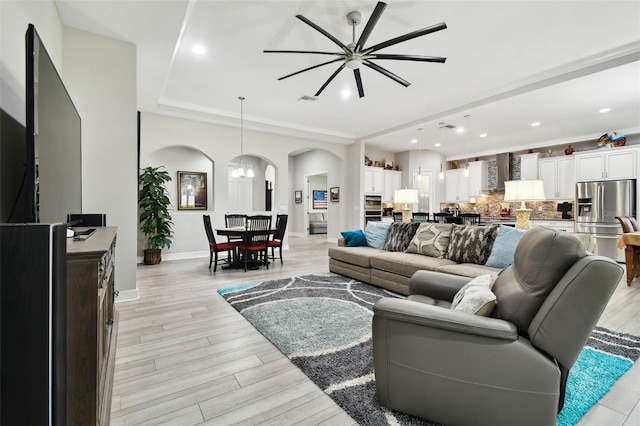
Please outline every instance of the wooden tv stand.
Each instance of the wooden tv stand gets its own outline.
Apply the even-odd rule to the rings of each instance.
[[[77,241],[72,238],[67,238],[67,405],[67,425],[108,425],[110,420],[111,400],[115,359],[117,328],[117,312],[114,308],[115,288],[115,252],[117,227],[96,227],[96,231],[84,240]],[[81,231],[86,228],[76,228]]]

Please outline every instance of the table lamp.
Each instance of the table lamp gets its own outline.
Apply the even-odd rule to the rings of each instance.
[[[407,204],[410,203],[417,203],[419,202],[417,189],[401,189],[395,191],[395,196],[394,203],[404,204],[404,208],[402,210],[402,222],[405,223],[411,222],[411,210]]]
[[[514,180],[505,182],[505,189],[504,202],[521,202],[520,208],[516,210],[516,229],[530,229],[529,221],[531,210],[526,208],[525,201],[545,201],[544,189],[542,180]]]

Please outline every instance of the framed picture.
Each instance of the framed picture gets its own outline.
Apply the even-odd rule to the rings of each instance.
[[[338,187],[331,187],[330,190],[330,201],[333,202],[339,202],[340,196],[340,188]]]
[[[295,203],[302,203],[302,191],[300,190],[296,190],[294,193]]]
[[[313,190],[313,203],[312,207],[315,211],[315,209],[323,210],[327,209],[327,191],[325,190]]]
[[[207,173],[201,172],[196,172],[178,171],[178,191],[179,197],[178,210],[207,210]]]

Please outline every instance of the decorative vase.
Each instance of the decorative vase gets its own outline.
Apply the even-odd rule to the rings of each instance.
[[[564,150],[565,155],[572,155],[575,150],[574,149],[571,145],[567,145],[569,146]]]
[[[145,249],[144,252],[144,257],[143,261],[145,265],[156,265],[160,263],[162,259],[161,256],[161,249]]]

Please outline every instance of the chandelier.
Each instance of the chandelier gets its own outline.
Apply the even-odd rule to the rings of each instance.
[[[253,166],[244,162],[243,155],[243,105],[244,97],[239,97],[241,105],[240,133],[240,152],[241,150],[240,160],[239,164],[232,170],[231,177],[238,177],[242,178],[246,177],[253,178],[254,176]]]

